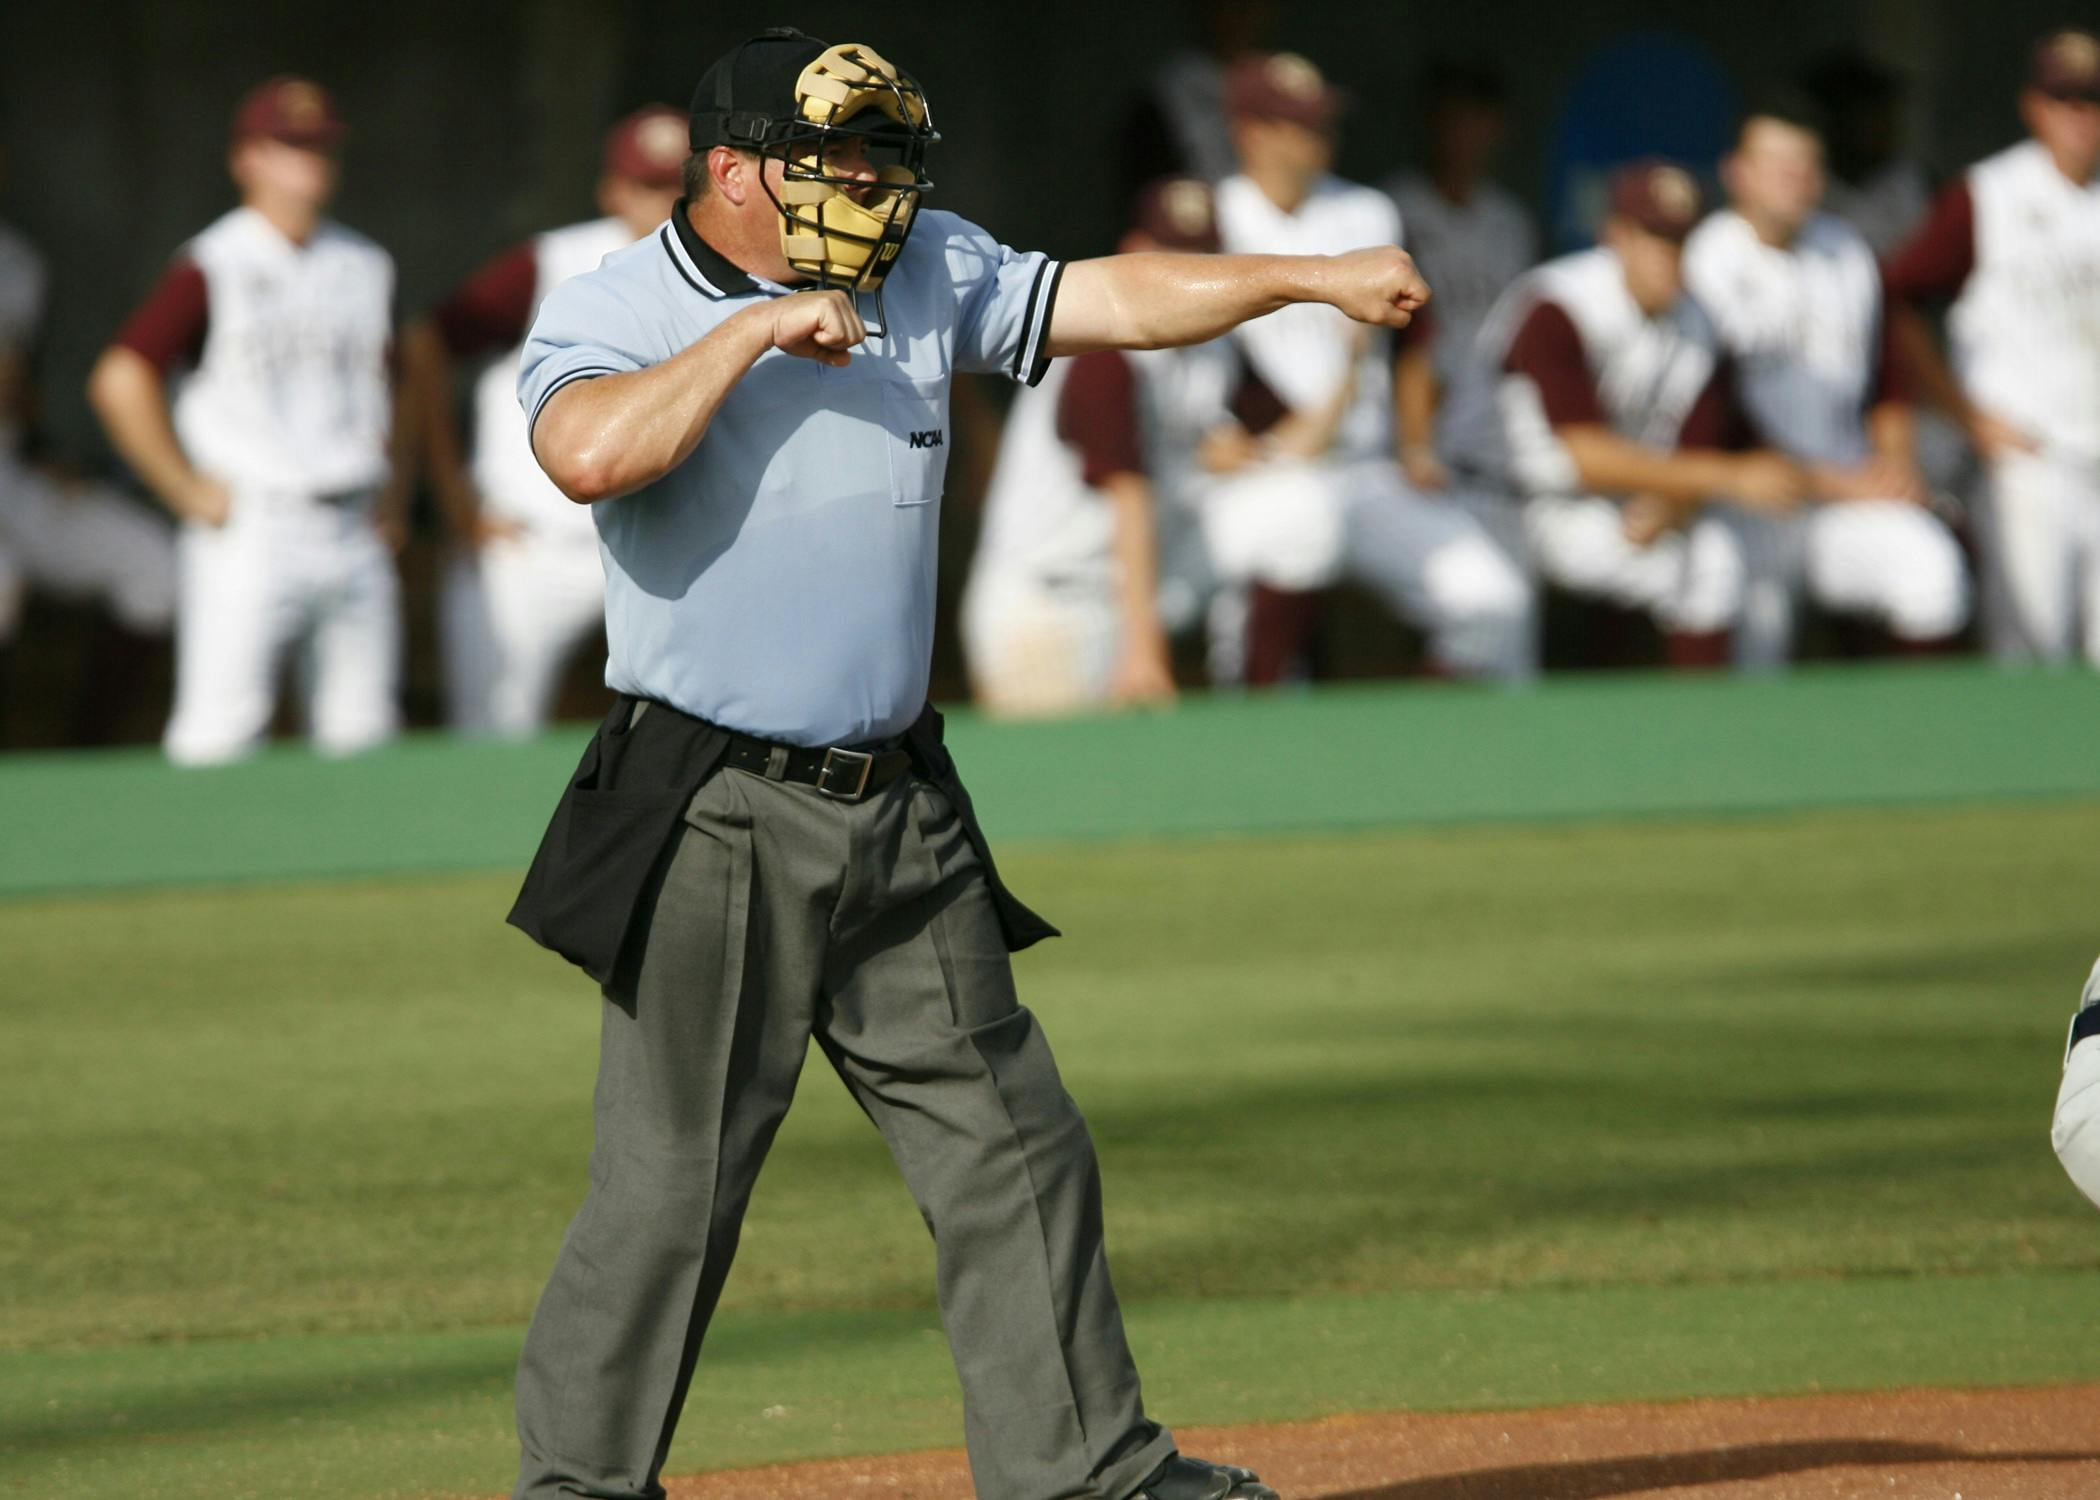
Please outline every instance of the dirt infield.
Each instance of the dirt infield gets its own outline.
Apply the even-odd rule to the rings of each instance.
[[[1255,1466],[1290,1500],[1593,1500],[1630,1496],[1712,1500],[1820,1500],[1867,1495],[1917,1500],[2069,1500],[2100,1495],[2100,1385],[1993,1391],[1928,1391],[1567,1408],[1515,1413],[1353,1415],[1302,1424],[1183,1431],[1186,1451]],[[961,1453],[942,1452],[731,1471],[668,1482],[672,1500],[965,1500],[972,1494]]]

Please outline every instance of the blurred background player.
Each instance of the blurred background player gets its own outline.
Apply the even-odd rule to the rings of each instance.
[[[1464,507],[1411,491],[1401,479],[1397,436],[1425,452],[1431,443],[1435,389],[1427,342],[1414,328],[1401,343],[1397,376],[1390,343],[1363,341],[1333,309],[1297,306],[1251,321],[1234,335],[1253,372],[1290,413],[1321,412],[1350,387],[1330,448],[1319,460],[1328,481],[1341,544],[1331,572],[1371,584],[1394,612],[1426,632],[1433,664],[1454,675],[1522,680],[1534,665],[1530,589],[1521,571]],[[1227,98],[1240,170],[1216,190],[1221,242],[1230,253],[1326,253],[1400,242],[1402,225],[1391,199],[1375,189],[1345,182],[1332,174],[1337,122],[1346,100],[1307,59],[1292,54],[1246,56],[1229,72]],[[1250,613],[1246,681],[1273,682],[1289,672],[1310,634],[1314,608],[1309,593],[1257,589]]]
[[[1717,331],[1682,288],[1683,243],[1700,217],[1700,192],[1689,171],[1651,158],[1615,170],[1597,247],[1552,260],[1519,279],[1488,319],[1451,421],[1462,474],[1501,482],[1521,501],[1521,533],[1540,575],[1564,589],[1649,613],[1664,633],[1668,660],[1683,667],[1720,665],[1733,649],[1746,664],[1768,663],[1785,644],[1790,603],[1784,574],[1760,542],[1754,511],[1789,513],[1806,495],[1806,477],[1796,463],[1774,452],[1744,451],[1742,423]]]
[[[1399,208],[1408,247],[1434,291],[1435,335],[1429,350],[1438,387],[1447,392],[1458,380],[1487,315],[1506,288],[1538,259],[1537,233],[1530,216],[1515,196],[1487,176],[1509,127],[1503,79],[1491,70],[1440,62],[1427,70],[1421,85],[1426,131],[1426,168],[1399,171],[1384,186]],[[1442,488],[1442,466],[1431,449],[1410,443],[1401,456],[1410,481],[1420,487]]]
[[[1980,512],[1986,630],[1992,650],[2003,660],[2060,662],[2080,653],[2100,665],[2100,180],[2100,38],[2068,29],[2046,37],[2036,46],[2019,107],[2029,138],[1974,165],[1940,194],[1925,224],[1893,256],[1885,270],[1892,311],[1924,396],[1954,414],[1986,467]],[[1935,343],[1920,309],[1947,301],[1953,373]]]
[[[1730,204],[1706,219],[1689,238],[1684,259],[1685,284],[1717,327],[1733,365],[1737,392],[1752,427],[1764,442],[1803,464],[1817,500],[1792,521],[1766,518],[1790,533],[1771,538],[1811,599],[1833,613],[1868,617],[1904,645],[1941,647],[1968,622],[1969,596],[1965,563],[1951,530],[1930,510],[1931,496],[1915,462],[1912,412],[1883,308],[1879,268],[1865,240],[1843,220],[1819,210],[1824,180],[1818,127],[1805,103],[1774,99],[1750,110],[1721,172]]]
[[[65,601],[93,604],[100,610],[82,692],[72,710],[67,739],[83,745],[112,739],[145,676],[145,669],[172,624],[175,602],[173,547],[168,528],[111,486],[88,482],[40,453],[35,358],[47,292],[44,263],[29,238],[0,223],[0,654],[9,647],[32,589]],[[5,139],[0,136],[0,180],[5,180]]]
[[[251,90],[236,110],[229,166],[242,203],[188,242],[94,367],[88,395],[119,453],[181,522],[175,703],[164,741],[169,758],[186,765],[228,761],[254,748],[270,728],[280,666],[296,650],[311,736],[323,751],[346,754],[381,743],[397,730],[400,639],[398,583],[385,527],[400,538],[399,466],[391,461],[390,337],[395,270],[383,249],[323,216],[336,188],[342,125],[330,95],[309,80],[278,76]]]
[[[1324,450],[1347,397],[1308,419],[1276,421],[1275,402],[1250,378],[1232,341],[1220,340],[1187,348],[1096,352],[1054,362],[1039,386],[1020,391],[1006,422],[961,614],[964,645],[976,697],[992,712],[1013,716],[1170,700],[1175,692],[1166,634],[1197,623],[1217,591],[1258,580],[1291,589],[1325,577],[1341,540],[1324,482],[1297,459]],[[1118,251],[1217,251],[1213,193],[1199,178],[1171,178],[1144,188]],[[1220,646],[1237,671],[1239,642]]]
[[[410,325],[403,337],[404,377],[430,484],[457,551],[445,576],[441,620],[449,723],[466,732],[522,737],[545,723],[567,659],[603,619],[603,573],[591,511],[564,498],[535,462],[515,393],[518,352],[541,300],[557,285],[663,225],[677,200],[687,151],[685,113],[653,104],[620,120],[606,135],[596,198],[603,217],[541,234],[488,262],[469,276],[433,312]],[[475,384],[473,462],[464,464],[451,402],[452,362],[495,353]]]

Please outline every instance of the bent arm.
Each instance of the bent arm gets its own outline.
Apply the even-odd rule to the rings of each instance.
[[[434,320],[425,315],[412,322],[402,335],[400,366],[400,418],[416,439],[423,468],[447,531],[460,542],[471,544],[478,533],[479,502],[467,473],[462,443],[450,400],[452,363],[445,341]]]
[[[565,495],[581,504],[617,498],[654,482],[686,460],[698,445],[722,402],[762,355],[772,349],[836,367],[850,363],[849,349],[866,338],[862,321],[845,293],[826,289],[768,299],[735,313],[679,354],[639,370],[578,380],[559,387],[540,408],[530,433],[536,460]]]
[[[729,391],[771,345],[769,312],[762,306],[738,312],[673,358],[636,371],[574,381],[556,391],[541,408],[530,433],[535,458],[568,498],[586,504],[619,497],[648,485],[677,467],[693,452]]]
[[[116,450],[135,473],[174,515],[182,519],[213,519],[210,502],[199,499],[209,483],[192,467],[175,434],[161,372],[145,356],[122,344],[106,347],[90,374],[86,395]]]
[[[1157,608],[1158,557],[1152,486],[1143,475],[1125,472],[1108,476],[1101,488],[1109,502],[1113,518],[1112,551],[1117,567],[1122,646],[1117,673],[1116,696],[1120,701],[1147,701],[1174,696],[1168,646]]]
[[[1705,449],[1658,450],[1624,437],[1605,425],[1580,424],[1554,427],[1555,434],[1573,462],[1583,489],[1610,495],[1644,494],[1680,504],[1696,503],[1731,490],[1739,475],[1739,456],[1725,451]]]
[[[1177,347],[1209,341],[1252,319],[1296,303],[1325,303],[1362,322],[1403,328],[1430,294],[1407,254],[1396,247],[1376,247],[1337,256],[1215,255],[1153,252],[1113,255],[1066,265],[1049,324],[1046,351],[1053,358],[1109,348],[1139,349]]]

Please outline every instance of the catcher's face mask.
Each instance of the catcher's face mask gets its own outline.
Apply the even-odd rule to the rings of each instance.
[[[924,94],[917,84],[865,45],[832,46],[805,68],[796,85],[796,117],[768,151],[783,160],[783,179],[775,201],[780,211],[782,252],[797,271],[831,287],[877,292],[909,235],[921,194],[933,185],[922,173],[927,148],[939,138],[931,126]],[[839,169],[841,156],[864,157],[874,169],[874,180]]]

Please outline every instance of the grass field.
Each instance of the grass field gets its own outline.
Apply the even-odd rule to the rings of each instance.
[[[1112,1255],[1156,1407],[1172,1421],[1238,1420],[1395,1405],[1442,1406],[2100,1376],[2088,1274],[2100,1263],[2100,1222],[2064,1181],[2045,1144],[2061,1029],[2100,930],[2100,798],[2015,803],[1012,847],[1008,876],[1070,934],[1019,960],[1024,995],[1043,1018],[1104,1155]],[[0,903],[0,1174],[0,1481],[39,1495],[378,1497],[499,1491],[508,1481],[508,1364],[583,1178],[596,1008],[570,971],[499,924],[510,876],[421,874],[384,879],[31,895]],[[930,1309],[931,1249],[880,1143],[817,1058],[767,1172],[672,1468],[955,1441],[954,1386]]]

